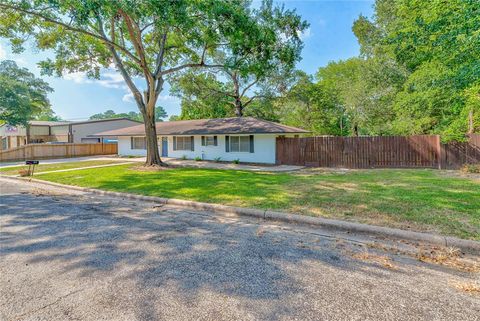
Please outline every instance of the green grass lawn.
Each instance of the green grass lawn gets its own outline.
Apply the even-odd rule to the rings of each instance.
[[[117,161],[113,160],[93,160],[91,161],[83,161],[64,163],[42,164],[40,160],[40,164],[35,166],[35,173],[50,171],[76,168],[92,166],[103,165],[123,162],[121,160]],[[23,166],[8,167],[4,168],[0,168],[0,174],[7,175],[18,175],[20,170],[24,169],[28,169],[28,166],[22,165]]]
[[[181,168],[171,169],[155,172],[135,170],[134,165],[119,166],[39,175],[40,179],[63,183],[109,190],[230,205],[287,211],[307,215],[342,219],[378,225],[406,228],[422,231],[431,231],[459,237],[480,240],[480,182],[472,179],[455,177],[445,172],[433,170],[363,170],[343,172],[310,170],[291,173],[264,173],[243,171]]]

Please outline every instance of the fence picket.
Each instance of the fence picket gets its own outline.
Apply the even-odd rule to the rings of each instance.
[[[22,146],[7,150],[0,151],[0,161],[17,161],[30,159],[66,158],[84,156],[103,155],[118,154],[118,148],[117,144],[103,144],[99,143],[95,144],[85,144],[67,143],[65,144],[31,144]],[[281,153],[277,153],[279,156]]]
[[[440,137],[436,135],[398,136],[354,137],[331,137],[277,138],[276,155],[276,163],[319,167],[373,168],[437,168],[456,169],[467,163],[475,163],[480,162],[480,134],[470,134],[468,142],[452,142],[445,144],[440,144]]]

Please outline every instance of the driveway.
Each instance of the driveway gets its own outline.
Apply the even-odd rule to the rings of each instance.
[[[480,297],[462,290],[460,285],[478,281],[479,274],[441,265],[422,263],[406,252],[416,249],[414,245],[293,225],[266,223],[260,220],[224,216],[149,203],[144,204],[113,198],[100,198],[87,194],[52,188],[44,191],[33,184],[0,179],[0,320],[294,320],[477,320],[480,313]],[[392,246],[403,246],[405,253],[387,249]]]

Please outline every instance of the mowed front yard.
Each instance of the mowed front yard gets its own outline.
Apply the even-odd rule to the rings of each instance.
[[[148,195],[230,205],[283,211],[307,215],[341,219],[386,226],[433,232],[470,239],[480,240],[480,180],[457,177],[451,173],[434,170],[367,170],[335,171],[307,170],[290,173],[274,173],[208,169],[176,168],[160,171],[137,171],[134,165],[120,165],[118,166],[56,173],[40,174],[39,179],[80,186]]]

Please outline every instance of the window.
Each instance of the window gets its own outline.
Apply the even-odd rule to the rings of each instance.
[[[100,138],[81,138],[81,143],[100,143]]]
[[[230,145],[230,152],[251,152],[250,144],[250,140],[251,140],[250,136],[231,136],[229,137]]]
[[[146,138],[144,137],[131,137],[131,149],[138,149],[142,150],[146,149]]]
[[[192,146],[193,136],[191,137],[184,137],[176,136],[178,137],[174,137],[174,150],[189,150],[189,151],[193,150]]]
[[[217,140],[217,136],[201,136],[202,146],[217,146],[218,144]]]

